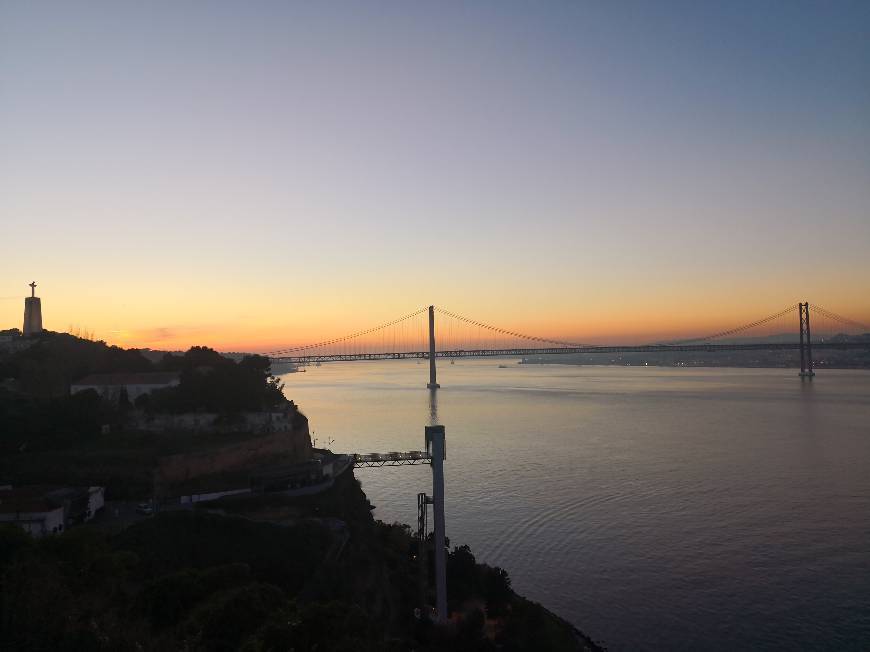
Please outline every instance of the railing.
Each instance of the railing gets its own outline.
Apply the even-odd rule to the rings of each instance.
[[[393,466],[421,464],[431,464],[431,453],[424,451],[411,451],[409,452],[371,453],[367,454],[353,454],[350,456],[354,467],[370,467]]]

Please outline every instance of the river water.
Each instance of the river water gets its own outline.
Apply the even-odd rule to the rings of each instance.
[[[434,395],[425,389],[429,366],[411,361],[334,363],[283,376],[285,392],[308,417],[317,444],[342,452],[386,452],[424,449],[424,428],[433,418],[447,428],[447,460],[445,464],[447,532],[452,545],[468,543],[480,561],[507,568],[516,591],[547,606],[613,650],[870,650],[870,372],[824,370],[812,382],[800,381],[794,369],[671,369],[517,364],[515,360],[461,360],[452,365],[439,360],[440,389]],[[416,493],[432,489],[428,466],[358,469],[356,473],[381,520],[416,524]]]

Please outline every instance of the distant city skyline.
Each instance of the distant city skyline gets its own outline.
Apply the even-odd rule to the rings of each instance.
[[[0,328],[21,327],[27,284],[36,278],[46,329],[81,326],[113,344],[169,349],[205,344],[223,350],[267,350],[344,334],[433,303],[530,334],[595,342],[694,335],[766,315],[804,299],[870,322],[870,10],[866,3],[762,5],[751,3],[462,3],[415,4],[151,3],[142,6],[83,2],[0,5]]]

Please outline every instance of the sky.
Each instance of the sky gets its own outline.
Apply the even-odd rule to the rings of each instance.
[[[623,341],[704,333],[753,320],[805,299],[858,320],[870,321],[870,3],[860,2],[416,2],[0,2],[0,328],[21,327],[27,284],[36,279],[47,329],[78,327],[117,345],[170,349],[204,343],[222,350],[269,350],[341,335],[434,304],[507,329],[577,341]]]

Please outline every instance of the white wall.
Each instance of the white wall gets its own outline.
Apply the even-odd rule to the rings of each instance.
[[[180,504],[184,505],[215,500],[225,496],[248,494],[252,492],[249,488],[223,491],[207,493],[195,494],[187,496],[182,496],[180,499]]]
[[[35,537],[41,537],[52,534],[62,532],[64,528],[64,509],[59,507],[45,512],[30,512],[8,513],[0,514],[0,522],[12,523],[20,527]]]
[[[94,518],[98,511],[104,507],[105,501],[103,487],[93,486],[89,488],[88,511],[84,521],[88,521]]]

